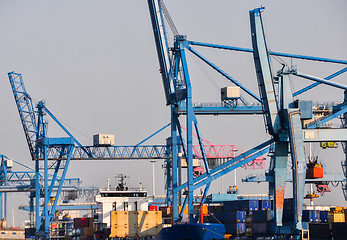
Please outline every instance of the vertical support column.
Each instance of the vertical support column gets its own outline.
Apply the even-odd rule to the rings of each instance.
[[[180,46],[180,53],[181,59],[184,78],[186,82],[187,97],[186,100],[186,107],[187,111],[186,116],[187,140],[187,171],[188,193],[188,205],[189,219],[189,223],[194,223],[193,192],[193,183],[194,185],[193,178],[193,140],[192,136],[193,126],[193,122],[195,118],[192,105],[192,93],[191,86],[188,69],[185,55],[184,44],[185,39],[181,39]]]
[[[40,230],[41,223],[40,210],[40,182],[39,165],[39,160],[36,160],[35,163],[35,189],[36,187],[35,195],[36,199],[34,200],[36,201],[35,206],[35,216],[36,232],[37,234]]]
[[[294,224],[296,229],[302,229],[302,218],[303,202],[305,191],[306,166],[305,161],[304,150],[304,146],[302,126],[300,117],[300,113],[298,109],[289,109],[288,113],[289,121],[289,136],[292,162],[293,166],[293,182],[294,210],[294,217],[295,215]]]
[[[270,188],[273,187],[274,204],[276,224],[278,226],[282,226],[283,207],[284,203],[285,190],[287,174],[288,152],[288,142],[282,142],[278,141],[280,142],[276,142],[275,151],[275,155],[273,161],[273,168],[272,170],[274,178],[273,186],[270,185]]]
[[[345,154],[345,160],[341,162],[342,167],[344,175],[347,179],[347,142],[343,142],[343,150]],[[347,184],[345,183],[343,183],[342,185],[342,189],[346,202],[347,200]],[[347,113],[344,113],[343,116],[343,128],[347,128]],[[347,101],[347,90],[345,90],[344,93],[344,102],[346,105]]]
[[[178,140],[177,131],[177,117],[175,111],[175,106],[171,104],[171,144],[172,154],[171,152],[172,158],[172,190],[173,188],[172,195],[173,216],[173,220],[176,221],[178,218],[178,193],[176,189],[178,186],[178,149],[177,138]]]
[[[49,186],[48,185],[48,159],[47,146],[45,143],[44,148],[44,207],[43,211],[44,223],[44,232],[46,237],[48,237],[49,233],[49,223],[48,214],[49,216],[48,209],[49,199],[48,190]]]

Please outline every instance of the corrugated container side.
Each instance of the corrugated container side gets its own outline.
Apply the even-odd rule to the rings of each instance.
[[[231,212],[224,212],[223,214],[223,218],[225,223],[236,223],[245,222],[246,211],[235,211]]]
[[[230,201],[224,202],[223,210],[231,212],[232,211],[252,211],[259,210],[259,205],[258,200],[240,200],[236,201]]]
[[[262,211],[253,211],[251,215],[252,217],[252,222],[255,223],[259,223],[266,222],[268,217],[268,211],[264,211],[260,210]]]
[[[208,206],[208,210],[211,214],[212,213],[221,212],[219,213],[223,212],[223,206],[219,205],[221,206]]]
[[[233,224],[225,224],[225,233],[230,234],[235,234],[240,235],[244,233],[245,233],[245,228],[246,230],[245,223],[235,223]]]
[[[336,223],[345,222],[345,217],[344,213],[328,213],[328,222],[331,223]]]
[[[330,238],[330,231],[329,224],[327,223],[310,223],[309,226],[309,234],[310,240],[331,239]]]
[[[258,210],[272,210],[271,205],[271,201],[268,199],[264,199],[259,201],[260,203],[260,209]]]
[[[283,217],[282,221],[285,222],[293,222],[294,220],[294,211],[290,210],[283,210]]]
[[[321,211],[319,212],[320,216],[320,219],[322,223],[328,223],[328,211]]]
[[[81,228],[82,226],[81,218],[74,218],[73,220],[74,224],[74,228]]]
[[[318,210],[303,210],[302,217],[302,221],[305,222],[320,222],[320,214]]]
[[[339,223],[332,223],[331,226],[331,230],[332,236],[334,240],[346,240],[347,230],[347,223],[342,223],[343,222]]]
[[[224,223],[224,216],[223,212],[214,212],[216,213],[211,213],[210,216],[209,220],[210,218],[210,221],[208,222],[213,223]]]
[[[261,223],[253,223],[252,226],[252,234],[255,235],[262,235],[267,234],[267,223],[265,222]]]

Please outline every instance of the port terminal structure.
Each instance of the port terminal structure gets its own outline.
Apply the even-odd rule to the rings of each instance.
[[[35,187],[35,181],[36,173],[34,169],[8,157],[0,153],[1,166],[0,167],[0,219],[7,219],[7,193],[29,192],[29,206],[27,207],[22,206],[21,209],[29,212],[30,227],[34,227],[34,200],[36,188]],[[70,194],[78,192],[82,195],[95,195],[98,191],[98,187],[85,187],[81,186],[82,181],[78,178],[65,178],[62,187],[61,191],[66,194],[65,200],[74,200],[77,198],[77,194]],[[92,204],[86,205],[78,205],[66,203],[67,204],[59,204],[55,210],[84,210],[95,209],[98,207]],[[14,171],[13,167],[14,163],[28,169],[27,171]],[[42,171],[38,174],[40,183],[43,180],[43,173]],[[55,185],[52,192],[56,192],[58,187]],[[52,176],[49,175],[48,183],[52,181]],[[57,178],[57,183],[61,182],[61,178]],[[40,194],[42,192],[43,188],[40,188]],[[48,209],[52,209],[50,205]],[[42,207],[40,207],[40,208],[42,212]]]
[[[279,72],[277,76],[273,77],[269,63],[269,55],[328,62],[346,65],[347,61],[272,52],[267,50],[261,19],[261,8],[250,11],[251,20],[253,49],[238,48],[190,41],[184,36],[176,34],[174,47],[169,47],[165,38],[164,19],[160,1],[154,1],[148,0],[164,86],[167,104],[171,106],[171,131],[170,148],[165,145],[159,146],[90,147],[81,145],[46,107],[42,100],[37,106],[38,111],[34,111],[30,97],[25,90],[21,75],[13,72],[9,76],[24,130],[32,158],[35,162],[35,169],[36,203],[40,200],[39,190],[40,186],[39,179],[40,159],[44,166],[44,207],[42,213],[36,204],[36,229],[39,234],[42,223],[43,229],[43,235],[47,234],[49,223],[57,206],[57,200],[62,189],[62,183],[71,160],[105,159],[167,159],[168,173],[168,203],[173,206],[175,220],[179,221],[184,208],[178,214],[178,202],[188,206],[189,212],[189,220],[193,223],[193,190],[206,185],[204,193],[206,196],[211,182],[221,176],[270,151],[275,151],[272,170],[275,181],[269,186],[271,194],[275,201],[277,226],[281,228],[281,221],[284,193],[284,186],[286,179],[287,161],[293,161],[294,171],[294,185],[296,217],[295,228],[301,230],[301,210],[305,180],[304,172],[305,164],[303,157],[303,142],[310,142],[337,141],[346,142],[346,129],[322,129],[321,125],[341,115],[345,118],[347,110],[345,96],[345,102],[337,106],[333,114],[307,127],[301,125],[301,119],[309,118],[309,111],[305,111],[305,105],[310,103],[292,101],[294,96],[298,96],[301,92],[290,92],[288,75],[293,75],[305,78],[317,82],[300,91],[304,92],[322,83],[345,90],[346,86],[328,81],[347,71],[347,67],[323,79],[299,73],[295,70],[286,66]],[[265,117],[265,125],[272,138],[261,144],[225,163],[211,170],[208,163],[200,137],[197,119],[198,111],[192,102],[191,87],[187,62],[185,56],[186,49],[205,62],[259,102],[260,106],[250,107],[238,104],[242,98],[230,99],[223,108],[228,107],[226,114],[246,114],[263,113]],[[253,53],[260,89],[260,97],[250,91],[237,81],[205,58],[192,48],[193,45]],[[198,137],[204,161],[205,173],[197,177],[193,176],[193,148],[192,142],[193,126]],[[45,115],[49,115],[66,133],[70,137],[64,138],[47,138]],[[183,154],[188,164],[187,181],[182,183],[181,168],[179,158],[179,153]],[[54,204],[50,211],[47,205],[60,170],[62,170]],[[179,119],[180,115],[185,115],[187,131],[186,139],[184,139]],[[216,110],[226,110],[221,108],[207,109],[203,114],[222,114]],[[53,175],[50,185],[48,179],[48,170],[53,170]],[[183,200],[181,192],[188,187],[187,197]],[[274,85],[281,89],[276,96]],[[290,144],[291,159],[287,158]],[[243,113],[241,107],[248,111]]]
[[[331,80],[347,71],[347,60],[340,60],[268,51],[261,14],[264,8],[257,8],[249,12],[251,30],[252,48],[244,48],[191,41],[184,35],[179,34],[162,0],[148,0],[149,9],[164,91],[167,105],[171,108],[171,125],[172,167],[171,178],[172,196],[167,196],[172,199],[173,212],[174,220],[179,221],[185,208],[178,212],[178,205],[188,206],[190,224],[194,222],[193,193],[196,189],[205,186],[204,195],[205,197],[212,181],[257,157],[269,152],[273,153],[270,174],[273,181],[269,182],[269,189],[270,197],[274,200],[275,218],[275,232],[280,233],[286,232],[286,226],[282,226],[283,207],[287,177],[287,163],[291,160],[293,168],[292,174],[295,218],[293,225],[288,227],[296,230],[296,237],[299,237],[302,228],[302,214],[305,185],[306,165],[304,153],[304,142],[347,142],[346,120],[347,112],[347,85],[336,83]],[[229,114],[263,114],[266,130],[270,136],[269,140],[255,147],[233,159],[213,169],[209,168],[206,158],[203,154],[205,173],[197,177],[193,176],[193,158],[192,143],[193,129],[196,134],[203,152],[197,117],[200,114],[210,115]],[[240,97],[228,100],[221,106],[212,106],[206,107],[202,104],[195,105],[192,101],[192,87],[186,55],[187,51],[191,53],[227,79],[256,101],[255,105],[246,105]],[[259,96],[251,91],[234,78],[203,56],[194,47],[204,47],[249,53],[253,55],[259,90]],[[310,124],[302,124],[303,120],[312,119],[312,101],[297,100],[299,95],[319,85],[325,85],[343,90],[344,101],[336,106],[333,112],[324,118],[316,119]],[[313,76],[300,72],[295,68],[284,64],[277,74],[273,74],[270,62],[272,56],[338,64],[343,65],[342,69],[324,78]],[[315,82],[293,93],[290,86],[290,76],[300,77]],[[188,165],[187,180],[183,183],[179,156],[182,151]],[[341,128],[324,128],[324,124],[338,117],[343,118],[343,124]],[[174,36],[173,46],[169,45],[166,24],[170,27]],[[184,140],[179,116],[184,116],[187,132]],[[182,191],[188,189],[185,199],[182,202]],[[346,178],[346,158],[343,164]]]
[[[35,221],[36,229],[36,236],[39,238],[48,238],[49,234],[49,227],[56,210],[67,209],[73,210],[94,209],[98,207],[94,205],[58,205],[59,198],[62,191],[94,191],[94,187],[82,187],[71,182],[73,179],[67,179],[65,178],[68,167],[71,160],[151,160],[161,159],[166,161],[166,171],[171,172],[170,160],[172,151],[170,145],[141,145],[153,136],[170,126],[170,123],[166,125],[142,141],[135,145],[129,146],[97,145],[89,146],[82,146],[77,140],[46,106],[44,101],[40,101],[36,106],[37,110],[35,112],[32,100],[25,87],[22,75],[11,71],[8,76],[24,131],[31,156],[35,164],[35,170],[18,162],[16,162],[32,171],[15,172],[9,170],[6,164],[9,158],[3,155],[2,172],[0,172],[2,186],[0,186],[0,197],[3,191],[5,197],[7,192],[30,192],[30,207],[21,207],[21,209],[30,211],[30,218],[35,217]],[[227,161],[235,157],[235,145],[213,145],[210,143],[204,146],[204,153],[207,152],[208,159],[215,159]],[[67,135],[67,137],[59,138],[49,138],[47,132],[47,121],[45,116],[49,116]],[[201,156],[201,152],[197,148],[195,152],[199,159]],[[171,183],[170,174],[167,174],[166,182]],[[171,188],[167,186],[167,195],[170,196]],[[171,204],[170,198],[166,198],[166,203]],[[54,199],[54,203],[50,204],[50,199]],[[13,186],[7,186],[13,181]],[[29,181],[31,184],[22,184]],[[6,209],[6,202],[3,207]],[[39,203],[42,199],[42,205]]]

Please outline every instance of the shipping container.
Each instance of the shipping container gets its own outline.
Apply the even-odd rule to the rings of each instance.
[[[240,223],[245,222],[246,211],[235,211],[231,212],[224,212],[223,214],[223,218],[225,223]]]
[[[209,213],[214,213],[218,212],[222,213],[223,211],[223,206],[219,205],[209,205],[208,208]]]
[[[157,235],[162,228],[162,211],[111,211],[111,232],[110,237],[114,238],[117,237],[124,237],[145,236],[153,236]]]
[[[162,213],[163,218],[164,217],[168,217],[172,216],[173,212],[172,211],[172,207],[170,206],[161,206],[159,207],[159,211],[163,212]]]
[[[302,217],[302,221],[305,222],[320,222],[320,214],[318,210],[303,210]]]
[[[252,234],[255,235],[262,235],[267,234],[267,223],[265,222],[261,223],[253,223],[251,228],[252,230]]]
[[[346,240],[347,236],[347,223],[343,223],[338,222],[340,223],[331,223],[331,233],[334,240]]]
[[[266,222],[268,219],[268,211],[264,211],[260,210],[262,211],[253,211],[251,215],[250,213],[251,219],[251,221],[254,223],[259,223]]]
[[[345,217],[344,213],[329,213],[328,216],[328,222],[331,223],[336,223],[345,222]]]
[[[283,215],[282,222],[293,222],[294,220],[294,212],[295,211],[291,210],[284,209],[283,211]]]
[[[326,240],[331,239],[330,236],[330,231],[329,224],[327,223],[310,223],[309,226],[309,234],[310,240],[321,240],[325,239]]]
[[[77,229],[82,227],[82,225],[81,218],[74,218],[73,220],[74,224],[74,228],[76,228]]]
[[[308,167],[306,171],[306,179],[310,179],[323,178],[323,168],[321,164],[319,164],[315,163],[317,164],[312,164],[308,165]]]
[[[271,201],[268,199],[262,199],[264,200],[259,200],[260,209],[258,210],[272,210],[271,207]]]
[[[223,202],[223,207],[224,211],[229,211],[227,212],[236,211],[254,211],[259,210],[259,204],[258,200],[240,200],[236,201],[231,201]]]
[[[323,223],[328,223],[328,211],[319,211],[320,217],[320,221]]]
[[[234,223],[232,224],[225,224],[225,233],[228,234],[233,234],[240,235],[245,233],[245,228],[246,230],[245,223]]]
[[[210,213],[209,222],[212,223],[220,223],[224,224],[224,213],[222,212],[217,212],[213,213]]]
[[[265,222],[261,223],[254,223],[250,226],[246,226],[245,235],[248,236],[260,236],[267,235],[268,233],[268,224]]]

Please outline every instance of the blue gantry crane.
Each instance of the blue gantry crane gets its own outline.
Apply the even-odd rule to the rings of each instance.
[[[71,160],[92,160],[145,159],[165,159],[169,158],[167,145],[148,145],[122,146],[82,146],[45,105],[45,101],[41,101],[36,105],[37,110],[35,111],[30,95],[26,91],[21,73],[10,72],[8,75],[19,114],[27,141],[29,149],[32,159],[35,163],[35,212],[36,234],[39,237],[48,238],[48,234],[49,226],[54,214],[63,185],[69,164]],[[60,138],[50,138],[47,134],[47,123],[45,119],[46,115],[50,116],[68,136]],[[40,209],[40,200],[41,198],[40,189],[43,189],[43,210]],[[48,206],[50,198],[55,199],[52,207]],[[56,185],[58,187],[54,196],[53,190]],[[40,184],[41,176],[43,180],[43,188]],[[40,171],[41,167],[43,170],[42,177]]]
[[[189,221],[194,223],[193,195],[193,191],[199,187],[205,186],[204,196],[207,194],[210,184],[214,180],[253,159],[270,151],[273,153],[270,172],[273,181],[269,182],[269,189],[270,197],[274,200],[275,212],[275,222],[274,233],[283,233],[294,234],[298,237],[302,229],[301,219],[303,202],[306,170],[306,164],[304,156],[304,142],[346,142],[347,138],[346,119],[347,106],[346,99],[346,85],[332,82],[331,80],[347,71],[347,67],[324,78],[317,77],[299,72],[294,68],[285,64],[275,75],[270,64],[270,56],[278,56],[287,58],[347,65],[347,61],[317,57],[269,51],[266,42],[261,15],[263,8],[259,8],[249,11],[250,17],[252,48],[244,48],[192,41],[187,40],[186,36],[179,34],[176,28],[172,27],[173,22],[162,0],[148,0],[148,4],[164,90],[167,105],[171,107],[171,141],[172,157],[170,165],[171,171],[168,177],[172,191],[172,196],[167,195],[172,201],[174,221],[179,221],[184,208],[178,214],[178,206],[188,204]],[[239,156],[213,169],[210,169],[204,156],[205,173],[195,178],[192,169],[193,160],[192,151],[192,133],[194,128],[203,153],[196,114],[212,115],[227,114],[264,114],[265,127],[271,138]],[[201,60],[259,103],[259,105],[235,104],[223,104],[219,106],[211,106],[203,104],[194,105],[192,101],[192,89],[186,57],[186,50]],[[205,47],[250,53],[253,55],[260,97],[248,89],[240,82],[228,74],[197,51],[194,46]],[[303,120],[312,119],[312,101],[305,101],[297,99],[299,95],[321,84],[344,90],[344,102],[333,107],[332,113],[325,117],[304,125]],[[285,187],[287,179],[287,162],[292,161],[293,168],[292,173],[295,219],[293,226],[282,226],[282,221]],[[304,78],[315,82],[296,92],[291,91],[289,75]],[[323,128],[324,124],[338,117],[344,118],[344,125],[340,128]],[[181,151],[188,164],[187,174],[185,183],[182,178],[179,155]],[[168,22],[174,34],[174,45],[168,45],[166,22]],[[183,138],[179,116],[185,116],[187,130],[186,139]],[[181,200],[182,192],[187,187],[187,195],[184,201]],[[346,175],[346,159],[342,164]],[[297,229],[294,233],[289,229]]]
[[[6,220],[7,216],[7,193],[29,192],[29,206],[27,209],[29,212],[30,227],[34,227],[34,220],[33,222],[34,213],[35,182],[36,172],[32,168],[25,165],[4,155],[0,154],[1,163],[0,172],[0,219]],[[98,190],[96,187],[84,187],[80,186],[82,181],[78,178],[65,178],[63,184],[62,188],[62,192],[70,193],[72,192],[91,192],[95,195]],[[15,163],[27,169],[27,170],[18,171],[14,171],[13,164]],[[66,205],[65,209],[67,208],[71,209],[72,208],[77,209],[83,206],[69,206],[71,205]],[[40,172],[39,175],[40,181],[42,181],[44,173]],[[57,190],[58,186],[53,186],[53,191]],[[48,182],[52,182],[51,181],[52,176],[50,174]],[[61,179],[57,178],[57,183],[60,183]],[[58,206],[59,209],[64,209],[64,207]],[[42,189],[40,186],[40,194],[42,194]]]

